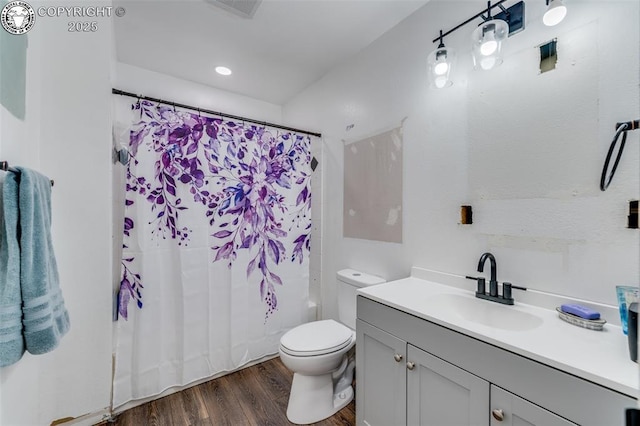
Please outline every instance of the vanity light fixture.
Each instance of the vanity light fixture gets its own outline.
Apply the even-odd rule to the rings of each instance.
[[[455,51],[452,49],[444,46],[442,31],[440,31],[439,44],[437,48],[429,54],[427,60],[428,64],[430,81],[432,86],[439,89],[446,87],[451,86],[452,82],[450,78],[451,73],[455,60]]]
[[[545,0],[548,7],[547,10],[543,16],[543,23],[547,26],[554,26],[560,23],[565,17],[567,13],[567,9],[562,0]]]
[[[503,7],[506,0],[500,0],[494,4],[487,2],[487,8],[446,32],[440,31],[440,35],[434,39],[433,43],[439,42],[438,48],[431,52],[428,57],[429,78],[432,86],[436,88],[442,88],[452,85],[451,74],[455,58],[453,49],[444,47],[443,38],[478,18],[482,18],[483,22],[472,34],[473,45],[472,50],[474,67],[489,71],[502,63],[502,42],[509,36],[523,30],[525,22],[524,15],[525,1],[520,1],[508,8]],[[491,10],[496,7],[500,8],[500,12],[492,18]],[[562,0],[547,0],[553,2]]]
[[[494,68],[502,63],[502,43],[507,37],[509,33],[509,25],[505,21],[498,19],[489,19],[476,28],[472,34],[472,49],[474,66],[483,70],[489,70]]]

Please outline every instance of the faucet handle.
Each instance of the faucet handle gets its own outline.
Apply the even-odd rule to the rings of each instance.
[[[486,292],[486,282],[485,278],[480,277],[478,278],[477,279],[477,288],[476,293],[478,294],[485,294]]]
[[[486,292],[486,282],[485,278],[481,277],[464,276],[467,279],[477,280],[477,287],[476,294],[483,294],[483,296]]]
[[[512,299],[512,284],[508,282],[503,282],[503,298],[506,299]]]

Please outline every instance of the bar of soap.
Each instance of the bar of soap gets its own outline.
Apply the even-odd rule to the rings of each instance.
[[[585,319],[592,320],[596,320],[600,318],[600,313],[587,307],[581,305],[575,304],[564,304],[560,306],[563,312],[571,314]]]

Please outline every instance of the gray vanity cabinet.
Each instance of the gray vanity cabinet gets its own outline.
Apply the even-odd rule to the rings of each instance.
[[[415,425],[461,426],[487,426],[489,421],[489,400],[490,384],[486,381],[409,344],[402,340],[362,321],[357,321],[357,346],[356,377],[357,388],[356,397],[357,425],[376,426]]]
[[[357,356],[357,425],[376,426],[414,425],[437,426],[567,426],[576,425],[495,385],[405,342],[390,334],[359,320],[357,326],[358,341]]]
[[[405,425],[407,417],[406,412],[406,342],[394,336],[364,322],[358,320],[356,326],[357,333],[356,362],[356,399],[357,425],[384,426]]]
[[[491,385],[491,426],[575,426],[575,423],[570,422],[548,411],[494,385]]]
[[[489,418],[488,413],[489,403],[490,383],[430,354],[411,345],[408,345],[407,368],[407,424],[412,425],[456,426],[487,425]]]
[[[358,426],[505,426],[585,426],[624,425],[624,408],[636,406],[636,400],[632,398],[468,336],[358,295],[356,361],[356,421]]]

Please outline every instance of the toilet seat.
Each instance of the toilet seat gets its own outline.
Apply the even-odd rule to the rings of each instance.
[[[282,351],[292,356],[305,357],[315,356],[327,354],[338,351],[350,345],[354,338],[354,334],[352,330],[345,326],[333,320],[323,320],[303,324],[294,328],[283,335],[280,342],[280,347]]]

